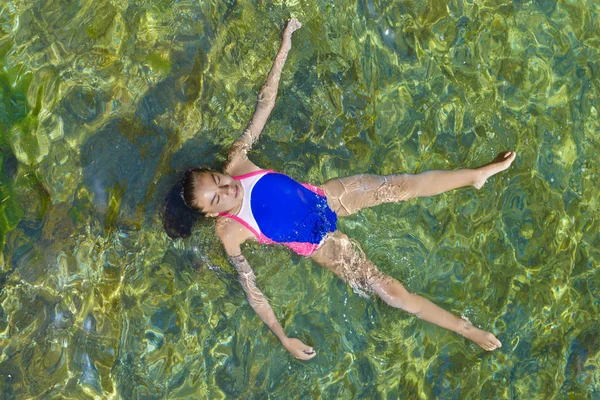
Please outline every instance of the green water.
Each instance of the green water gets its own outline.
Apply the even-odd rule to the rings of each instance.
[[[271,2],[72,0],[0,1],[0,390],[2,398],[308,398],[600,399],[600,275],[599,160],[600,142],[600,3],[596,1],[357,1],[279,1]],[[491,179],[481,191],[467,189],[407,203],[381,206],[342,220],[341,229],[361,242],[368,256],[385,272],[400,279],[411,290],[495,333],[505,346],[489,354],[455,334],[423,322],[373,299],[364,300],[326,270],[281,248],[248,245],[244,251],[286,332],[315,347],[319,355],[309,363],[292,359],[250,309],[209,223],[199,226],[189,240],[170,241],[163,232],[160,214],[163,198],[181,170],[194,165],[222,166],[228,147],[245,127],[278,46],[281,24],[292,15],[304,24],[296,34],[282,78],[277,105],[252,158],[256,163],[314,183],[361,172],[385,174],[473,166],[489,161],[499,150],[514,149],[519,157],[508,171]]]

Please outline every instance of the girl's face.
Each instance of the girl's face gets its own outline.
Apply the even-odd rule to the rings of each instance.
[[[196,206],[209,217],[216,217],[220,212],[235,214],[241,206],[243,198],[243,189],[240,183],[228,175],[216,172],[208,171],[196,175],[194,184],[195,198]]]

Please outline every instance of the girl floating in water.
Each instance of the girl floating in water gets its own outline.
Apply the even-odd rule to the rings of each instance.
[[[188,207],[205,216],[216,218],[216,232],[229,258],[236,269],[250,305],[292,355],[304,361],[317,355],[314,349],[295,338],[288,337],[279,323],[266,298],[256,284],[254,272],[241,252],[240,245],[247,240],[255,240],[267,244],[276,243],[281,244],[329,269],[358,291],[373,293],[393,307],[400,308],[422,319],[458,333],[490,351],[501,346],[501,342],[491,333],[478,329],[469,322],[453,315],[424,298],[408,292],[401,283],[381,272],[364,254],[358,245],[336,227],[337,219],[382,203],[404,201],[418,197],[431,196],[465,186],[481,188],[489,177],[508,168],[515,158],[515,152],[502,152],[489,164],[477,168],[451,171],[429,171],[414,175],[402,174],[383,176],[365,174],[332,179],[319,186],[296,182],[285,174],[259,168],[247,158],[247,153],[258,139],[274,106],[281,72],[291,46],[292,33],[302,26],[296,19],[290,19],[283,32],[282,42],[266,82],[260,91],[255,113],[240,138],[233,143],[223,172],[197,168],[186,171],[182,178],[180,195]],[[174,236],[170,210],[168,201],[165,213],[165,228]]]

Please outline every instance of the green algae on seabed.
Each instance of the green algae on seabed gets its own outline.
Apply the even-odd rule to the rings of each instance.
[[[248,2],[43,0],[36,2],[0,1],[0,335],[0,388],[3,398],[300,398],[599,398],[600,390],[599,300],[600,296],[599,175],[600,5],[593,1],[306,1]],[[188,241],[166,239],[160,219],[161,201],[180,170],[195,165],[222,165],[228,147],[245,127],[279,44],[281,25],[291,15],[302,21],[283,73],[277,105],[251,158],[261,166],[283,171],[298,179],[319,183],[333,177],[364,172],[385,174],[471,166],[486,162],[504,148],[519,153],[514,166],[478,191],[467,189],[397,205],[384,205],[341,221],[340,228],[362,243],[367,255],[385,272],[401,279],[407,288],[497,334],[505,346],[489,355],[461,338],[373,300],[363,300],[327,271],[280,248],[248,245],[244,250],[287,333],[317,348],[318,357],[304,364],[291,358],[250,309],[209,223],[200,225]]]

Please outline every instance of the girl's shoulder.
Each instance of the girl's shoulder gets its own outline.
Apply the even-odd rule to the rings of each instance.
[[[253,233],[241,223],[233,219],[222,216],[218,216],[217,219],[215,229],[217,235],[225,247],[226,249],[232,247],[238,246],[249,239],[255,239]]]
[[[224,173],[225,173],[231,176],[239,176],[258,171],[262,170],[262,169],[246,158],[245,160],[239,160],[227,164],[224,169]]]

